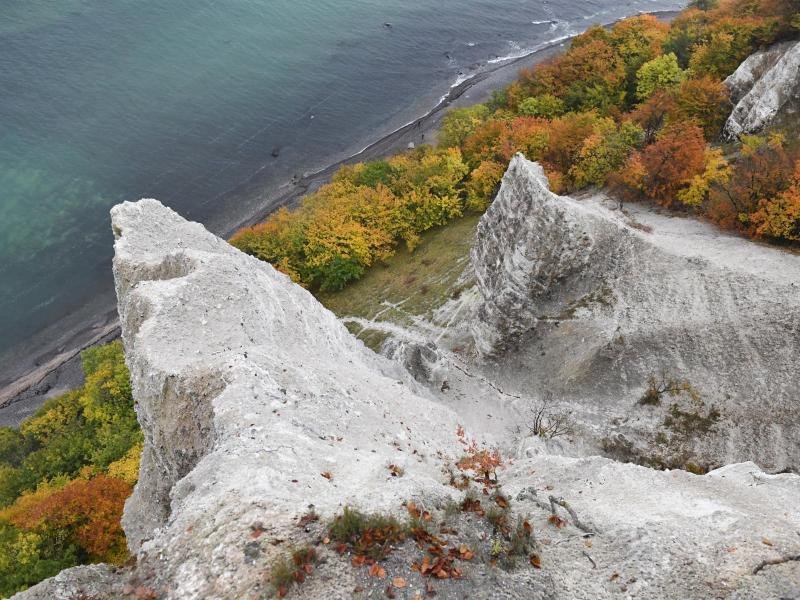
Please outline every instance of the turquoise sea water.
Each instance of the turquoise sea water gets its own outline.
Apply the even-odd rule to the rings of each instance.
[[[0,354],[12,352],[26,339],[111,289],[112,240],[107,210],[118,201],[154,197],[219,232],[247,203],[238,204],[236,190],[254,177],[267,188],[343,157],[431,108],[453,83],[501,56],[517,55],[544,42],[580,31],[593,22],[607,22],[642,10],[676,9],[682,3],[665,0],[594,1],[586,2],[507,0],[316,0],[3,0],[0,4]]]

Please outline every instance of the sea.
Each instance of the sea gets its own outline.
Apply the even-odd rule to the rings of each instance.
[[[112,243],[108,209],[118,202],[152,196],[215,232],[225,233],[285,183],[342,159],[432,109],[451,87],[486,69],[578,33],[594,23],[606,23],[641,12],[680,9],[684,3],[664,0],[589,1],[545,0],[97,0],[0,0],[0,383],[8,366],[58,332],[59,323],[88,322],[113,306]]]

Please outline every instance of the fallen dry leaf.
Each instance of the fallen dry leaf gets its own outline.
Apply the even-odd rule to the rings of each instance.
[[[762,540],[762,544],[769,546],[774,546],[774,543],[770,540],[765,538],[763,539]]]
[[[562,528],[566,526],[566,521],[562,518],[556,514],[551,514],[548,518],[548,522],[555,526],[557,528]]]
[[[330,481],[332,481],[333,477],[333,474],[329,471],[325,471],[321,473],[321,476],[329,480]]]
[[[407,587],[407,583],[405,579],[402,577],[395,577],[392,581],[392,585],[396,588],[401,589]]]
[[[299,527],[304,527],[311,523],[319,520],[319,516],[313,511],[309,511],[300,517],[296,525]]]
[[[380,579],[386,579],[386,572],[384,568],[377,564],[373,564],[369,570],[369,576],[376,577]]]
[[[523,520],[523,528],[527,536],[528,536],[532,535],[533,531],[533,527],[529,521],[525,520],[524,522]]]
[[[366,562],[366,556],[362,555],[355,555],[351,560],[351,562],[352,566],[357,567],[363,566]]]
[[[395,599],[396,595],[391,586],[387,586],[385,590],[385,595],[390,599]]]
[[[541,569],[541,559],[539,555],[537,554],[532,554],[530,557],[530,562],[533,567],[537,569]]]

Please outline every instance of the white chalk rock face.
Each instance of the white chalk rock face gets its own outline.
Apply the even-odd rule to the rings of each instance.
[[[322,559],[311,576],[290,597],[317,600],[381,597],[395,575],[410,583],[394,589],[397,598],[411,598],[427,584],[408,565],[422,555],[409,541],[409,553],[387,560],[388,580],[370,578],[323,542],[325,521],[347,504],[369,511],[403,513],[401,503],[412,499],[442,518],[445,500],[463,498],[442,468],[465,452],[454,436],[462,411],[482,412],[470,434],[480,439],[501,411],[486,394],[455,398],[417,389],[408,376],[366,349],[307,292],[268,265],[247,256],[152,199],[116,206],[112,212],[115,246],[114,268],[126,355],[145,443],[139,482],[125,509],[124,526],[137,561],[134,568],[117,572],[102,566],[73,568],[17,596],[17,600],[130,598],[153,591],[159,599],[257,599],[272,595],[267,578],[273,560],[297,545],[314,543]],[[433,582],[439,599],[510,599],[597,598],[742,598],[793,597],[800,593],[800,538],[800,477],[766,474],[753,464],[733,465],[699,477],[683,471],[659,471],[600,458],[572,458],[519,452],[498,474],[516,517],[529,517],[540,543],[541,569],[534,569],[526,556],[508,572],[489,563],[493,532],[476,514],[460,515],[458,529],[477,556],[463,565],[464,578]],[[508,173],[499,202],[484,220],[478,258],[491,256],[489,244],[497,240],[496,278],[487,269],[480,274],[483,290],[498,290],[494,303],[485,307],[488,348],[495,348],[507,335],[524,336],[524,327],[514,320],[515,312],[541,320],[536,306],[574,278],[582,290],[601,284],[601,275],[581,276],[596,261],[647,261],[659,252],[632,241],[634,235],[618,222],[604,226],[599,209],[570,202],[560,208],[536,166],[517,157]],[[522,225],[530,221],[553,248],[528,249]],[[295,524],[312,504],[323,520],[309,529]],[[575,513],[555,505],[565,522],[558,528],[550,521],[550,495]],[[392,477],[390,463],[403,469],[403,476]],[[490,218],[506,227],[491,233]],[[501,210],[515,210],[502,220]]]
[[[577,200],[552,194],[540,166],[519,155],[513,159],[496,198],[480,222],[471,258],[480,299],[472,327],[475,347],[485,360],[484,374],[511,395],[525,398],[546,392],[584,410],[609,439],[603,442],[609,452],[623,460],[635,460],[635,450],[654,457],[653,439],[638,448],[626,448],[638,429],[656,434],[656,419],[670,419],[663,433],[676,441],[666,457],[651,463],[678,467],[691,460],[709,468],[750,459],[771,470],[800,469],[800,402],[800,256],[728,236],[696,220],[672,218],[631,206],[628,210],[641,224],[604,204],[601,197]],[[684,414],[663,414],[655,409],[634,407],[652,376],[688,380],[702,396],[703,405],[679,407]],[[671,408],[670,395],[665,395],[661,410]],[[618,416],[620,427],[607,425]]]
[[[542,306],[565,281],[576,282],[588,290],[596,286],[592,264],[611,255],[626,235],[625,229],[598,217],[591,210],[569,198],[557,196],[550,191],[547,178],[540,164],[529,162],[520,153],[513,158],[503,179],[501,188],[495,200],[479,223],[471,257],[478,287],[484,300],[478,318],[473,324],[477,350],[486,356],[509,350],[519,336],[534,328],[543,314]]]
[[[772,123],[781,112],[796,112],[800,106],[800,42],[784,42],[755,53],[746,59],[733,74],[726,79],[725,83],[731,94],[731,99],[735,106],[725,125],[724,132],[727,137],[735,138],[743,134],[755,133]]]
[[[455,451],[456,414],[415,395],[403,382],[386,376],[391,365],[369,351],[306,291],[267,264],[246,255],[152,199],[116,206],[112,212],[115,246],[114,269],[124,343],[139,418],[146,436],[139,483],[127,504],[123,523],[132,550],[151,556],[163,556],[156,569],[171,598],[239,597],[264,577],[263,567],[248,569],[240,540],[248,541],[249,524],[257,520],[276,528],[287,527],[313,503],[318,513],[330,516],[349,503],[368,509],[400,511],[400,502],[419,494],[444,495],[436,453]],[[391,478],[390,462],[404,468],[406,477]]]

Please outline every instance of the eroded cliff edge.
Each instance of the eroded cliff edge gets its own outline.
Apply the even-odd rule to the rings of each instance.
[[[721,233],[697,221],[659,215],[633,206],[627,215],[601,195],[578,201],[552,194],[541,168],[519,156],[513,159],[498,196],[479,225],[472,256],[477,292],[475,314],[467,317],[477,353],[485,358],[474,367],[524,404],[548,395],[566,404],[585,423],[583,439],[596,438],[596,449],[621,458],[682,467],[681,461],[713,467],[749,459],[774,471],[800,469],[800,405],[796,396],[800,380],[800,256],[761,246]],[[663,385],[670,380],[687,382],[700,398],[677,401],[666,393],[660,406],[637,406],[652,379]]]
[[[517,156],[510,167],[497,200],[483,219],[472,259],[478,285],[463,295],[451,338],[441,339],[431,352],[440,358],[430,376],[450,378],[447,390],[439,380],[416,383],[396,363],[371,353],[308,293],[269,266],[244,255],[152,199],[120,205],[112,213],[116,241],[114,266],[126,352],[145,443],[140,482],[126,508],[124,526],[138,563],[133,570],[116,573],[92,566],[73,569],[28,591],[21,598],[69,597],[89,591],[93,597],[120,598],[124,585],[143,586],[164,598],[258,598],[270,595],[266,579],[271,561],[291,545],[320,538],[295,524],[312,503],[324,521],[347,505],[398,514],[410,499],[438,514],[449,499],[460,500],[464,494],[450,485],[445,468],[463,453],[454,434],[464,422],[470,435],[499,446],[515,461],[499,475],[516,513],[529,515],[542,540],[542,569],[527,567],[507,572],[485,564],[469,564],[463,581],[437,582],[440,598],[485,598],[606,598],[624,592],[639,598],[740,598],[790,596],[800,592],[800,478],[792,474],[768,474],[751,462],[729,465],[701,477],[682,471],[660,471],[592,456],[592,430],[601,430],[617,412],[627,409],[654,365],[679,364],[690,377],[707,376],[727,390],[743,389],[727,406],[748,418],[750,407],[785,418],[795,410],[797,343],[796,257],[780,258],[731,245],[719,264],[695,253],[689,236],[682,248],[670,247],[665,236],[641,231],[596,200],[580,202],[551,195],[539,167]],[[576,407],[582,420],[573,445],[514,437],[511,431],[546,394]],[[374,591],[348,559],[321,545],[323,562],[297,595],[304,598],[352,598]],[[575,523],[554,529],[541,500],[550,495],[566,499],[593,533],[590,546]],[[772,435],[761,448],[766,458],[779,439],[783,459],[792,455],[790,428],[767,416]],[[411,598],[423,585],[407,565],[393,565],[410,583],[397,596]],[[699,450],[718,456],[719,444],[702,437]],[[389,464],[401,466],[405,476],[392,478]],[[736,456],[747,457],[747,444],[735,445]],[[450,344],[458,337],[472,340],[472,346]],[[750,365],[751,381],[736,371]]]
[[[753,134],[793,114],[795,121],[800,107],[800,80],[797,75],[800,70],[800,42],[790,41],[780,43],[750,55],[724,83],[729,89],[734,108],[725,125],[724,132],[730,138],[735,138],[742,134]]]

